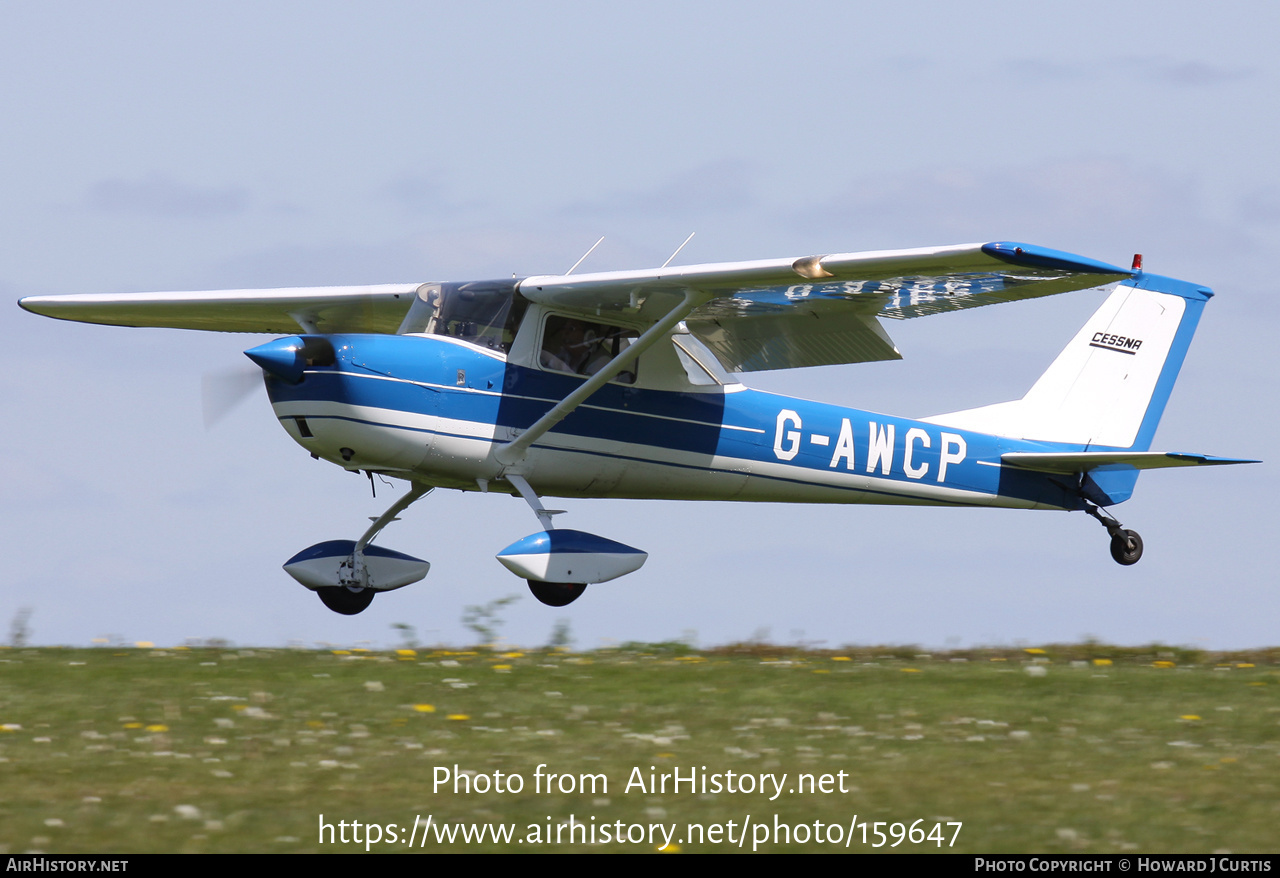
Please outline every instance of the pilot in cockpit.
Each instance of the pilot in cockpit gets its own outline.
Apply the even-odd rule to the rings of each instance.
[[[607,355],[601,356],[598,334],[583,321],[575,319],[561,319],[559,328],[548,335],[541,354],[541,364],[546,368],[582,375],[593,375],[609,361]]]

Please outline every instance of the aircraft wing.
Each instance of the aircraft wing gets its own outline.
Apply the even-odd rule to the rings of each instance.
[[[324,333],[351,332],[395,333],[421,284],[385,284],[381,285],[278,289],[45,296],[24,298],[18,302],[25,310],[51,317],[82,322],[139,327],[164,327],[219,331],[291,334],[303,327],[306,331]]]
[[[897,359],[901,356],[877,318],[903,319],[1102,286],[1132,276],[1129,270],[1062,252],[1025,244],[1001,242],[906,250],[808,256],[803,258],[669,267],[664,269],[526,278],[520,285],[521,294],[539,303],[596,314],[603,310],[663,314],[689,289],[701,294],[706,301],[687,318],[686,325],[730,371],[752,371]]]
[[[820,255],[788,259],[665,267],[660,269],[527,278],[518,284],[527,299],[588,316],[620,311],[657,323],[692,296],[697,305],[684,324],[731,371],[754,371],[901,358],[878,318],[902,319],[1101,286],[1133,275],[1128,269],[1026,244],[1001,242],[906,250]],[[104,324],[283,334],[299,331],[396,333],[421,284],[382,285],[192,292],[107,294],[27,297],[18,302],[26,310],[56,318]]]

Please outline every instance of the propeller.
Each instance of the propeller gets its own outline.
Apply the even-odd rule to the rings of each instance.
[[[263,374],[260,368],[246,363],[245,365],[206,373],[202,376],[202,410],[205,428],[212,429],[236,408],[257,389],[263,387]]]
[[[205,374],[202,379],[203,410],[206,429],[212,428],[251,394],[255,387],[262,387],[264,376],[292,385],[300,384],[307,368],[335,365],[336,355],[332,342],[324,336],[291,336],[277,339],[244,351],[253,364]]]

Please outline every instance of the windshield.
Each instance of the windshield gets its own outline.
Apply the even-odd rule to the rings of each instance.
[[[435,314],[426,330],[431,334],[453,337],[505,353],[509,350],[529,302],[516,292],[518,279],[438,284],[438,290],[431,290],[435,310]]]

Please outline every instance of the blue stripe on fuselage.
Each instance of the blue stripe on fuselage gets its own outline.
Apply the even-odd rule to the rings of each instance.
[[[556,434],[705,455],[705,468],[714,469],[712,457],[775,465],[757,476],[808,483],[819,473],[844,473],[875,478],[886,494],[903,495],[919,484],[1006,496],[1067,508],[1080,508],[1080,500],[1055,477],[996,465],[1002,453],[1018,450],[1080,450],[1079,446],[1011,440],[747,389],[735,393],[658,391],[611,383],[596,393],[534,447],[553,447]],[[411,336],[357,335],[332,337],[338,361],[334,366],[309,368],[301,384],[288,385],[268,377],[267,383],[272,402],[315,400],[396,411],[435,415],[452,420],[524,429],[580,384],[582,379],[513,365],[468,347],[436,339]],[[661,458],[644,458],[661,465]]]
[[[1063,486],[1042,474],[998,466],[1001,454],[1016,450],[1061,450],[1061,446],[1015,440],[953,429],[933,424],[756,391],[729,394],[727,415],[734,423],[765,428],[765,436],[726,431],[722,436],[718,453],[723,456],[786,464],[818,473],[844,473],[867,476],[901,487],[927,485],[1005,496],[1076,509],[1078,503]]]

